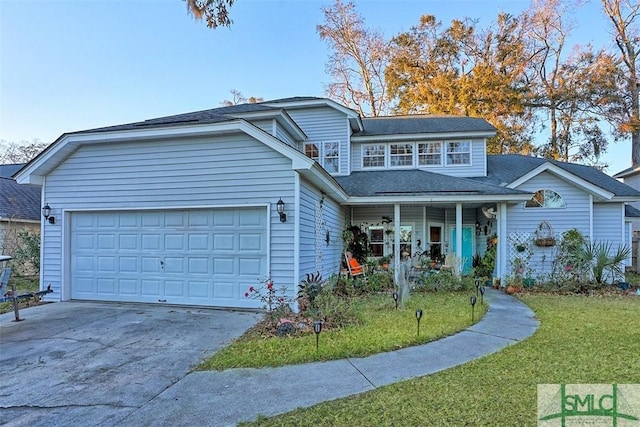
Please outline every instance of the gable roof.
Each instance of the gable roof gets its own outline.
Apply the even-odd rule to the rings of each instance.
[[[487,176],[483,177],[473,178],[476,180],[489,183],[496,185],[509,185],[533,170],[545,164],[551,164],[575,176],[612,194],[617,197],[640,199],[640,192],[604,173],[594,168],[589,166],[552,160],[516,154],[509,154],[505,155],[487,155]]]
[[[468,200],[475,199],[486,202],[490,196],[496,196],[501,200],[507,199],[522,200],[527,200],[531,197],[531,193],[520,190],[479,182],[472,179],[454,177],[417,169],[403,170],[357,171],[348,176],[339,176],[334,178],[340,184],[351,197],[371,197],[392,196],[396,198],[400,196],[410,196],[427,197],[431,200],[437,199],[441,201],[447,199],[451,201],[452,196],[460,200],[464,199]]]
[[[6,177],[0,177],[0,220],[17,220],[40,221],[41,197],[41,187],[36,185],[22,185],[17,183],[14,179]]]
[[[640,173],[640,165],[636,165],[638,166],[633,166],[617,173],[612,176],[615,178],[623,178],[632,176],[637,174]]]

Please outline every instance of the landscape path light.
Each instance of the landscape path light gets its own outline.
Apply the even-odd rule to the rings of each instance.
[[[313,328],[314,326],[314,331],[316,338],[316,353],[318,353],[319,347],[319,336],[322,330],[322,321],[318,320],[317,319],[314,323]]]
[[[470,298],[471,310],[471,317],[472,323],[474,320],[474,310],[477,299],[475,296],[471,296]]]
[[[423,313],[422,309],[418,309],[415,314],[417,322],[417,335],[419,338],[420,326],[420,321],[422,317]]]
[[[483,286],[482,285],[479,289],[480,292],[481,304],[484,305],[483,299],[485,291],[485,287]]]
[[[398,300],[399,296],[398,292],[393,292],[392,296],[394,300],[395,304],[395,308],[397,311],[398,307]]]

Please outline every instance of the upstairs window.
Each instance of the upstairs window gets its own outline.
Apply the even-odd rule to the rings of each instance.
[[[446,157],[447,165],[471,165],[471,146],[470,142],[446,142]]]
[[[418,143],[418,166],[441,166],[442,162],[442,144],[439,142],[430,142],[426,143]]]
[[[531,199],[525,203],[525,208],[547,208],[554,209],[565,208],[566,206],[564,199],[555,191],[546,189],[542,189],[537,191]]]
[[[322,162],[322,166],[330,173],[339,173],[339,142],[324,142],[323,145]]]
[[[381,168],[385,166],[385,144],[372,144],[370,145],[364,145],[362,148],[362,164],[363,168]]]
[[[319,148],[318,144],[314,143],[306,143],[305,146],[305,155],[314,160],[319,162]]]
[[[339,142],[324,142],[322,143],[305,143],[305,155],[316,161],[330,173],[339,173],[339,150],[340,146]]]
[[[412,142],[407,144],[390,144],[390,167],[413,166],[413,146]]]

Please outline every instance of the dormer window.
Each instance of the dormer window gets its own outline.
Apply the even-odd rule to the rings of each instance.
[[[446,142],[446,159],[447,165],[467,165],[471,164],[471,146],[470,142]]]
[[[385,167],[385,144],[373,144],[369,145],[364,145],[362,148],[362,162],[363,168],[381,168]]]
[[[531,199],[525,203],[525,208],[548,208],[552,209],[565,208],[566,206],[564,199],[556,191],[546,189],[542,189],[537,191]]]
[[[428,142],[426,143],[418,143],[418,166],[442,166],[442,142]]]
[[[394,167],[413,166],[413,143],[407,143],[403,144],[390,144],[390,167]]]

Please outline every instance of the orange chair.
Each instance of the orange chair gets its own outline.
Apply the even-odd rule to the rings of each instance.
[[[347,266],[349,274],[352,277],[360,276],[365,274],[365,268],[354,258],[350,252],[345,252],[345,259]]]

